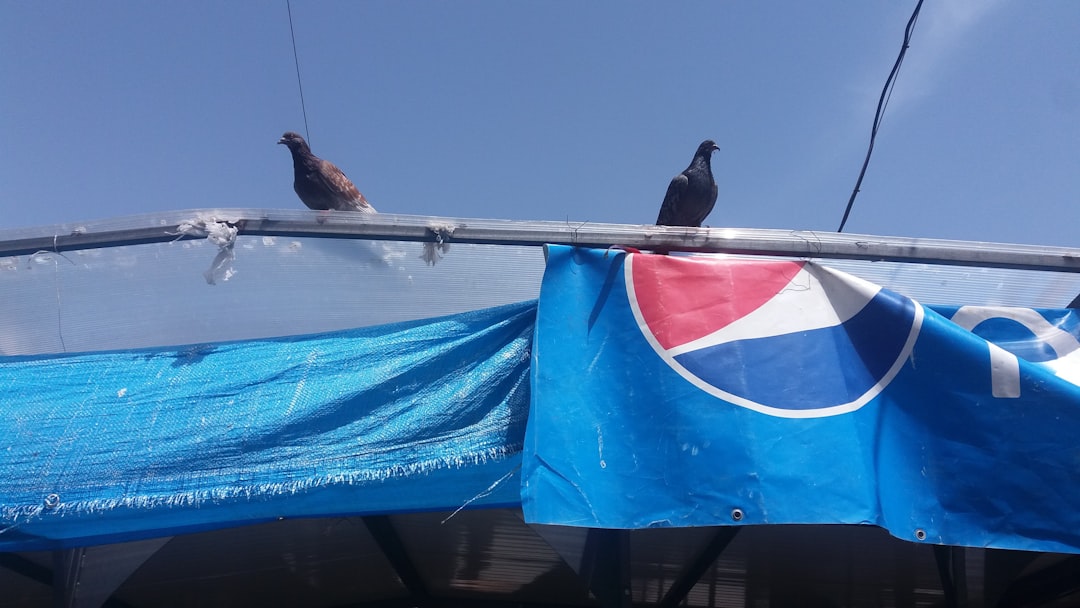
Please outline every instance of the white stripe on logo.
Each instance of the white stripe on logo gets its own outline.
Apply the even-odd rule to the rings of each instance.
[[[1022,325],[1035,334],[1035,340],[1050,347],[1059,359],[1080,348],[1080,342],[1071,334],[1050,323],[1035,310],[1028,308],[1021,308],[986,306],[965,306],[958,309],[951,318],[952,322],[964,329],[971,331],[982,322],[990,319],[1001,318],[1012,320]],[[1019,361],[1015,355],[988,341],[991,368],[991,384],[993,396],[999,398],[1019,398],[1021,393],[1019,370]],[[1063,376],[1056,368],[1054,373]]]

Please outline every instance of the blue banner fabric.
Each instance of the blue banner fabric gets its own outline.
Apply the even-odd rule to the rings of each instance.
[[[1074,311],[973,307],[930,307],[843,273],[808,262],[653,255],[550,246],[538,310],[532,373],[533,401],[523,455],[522,501],[527,522],[613,528],[765,524],[875,524],[904,539],[943,544],[1080,553],[1080,386],[1080,324]]]
[[[455,509],[464,505],[519,505],[519,466],[529,402],[528,372],[535,313],[534,301],[440,318],[311,336],[162,349],[43,357],[0,357],[0,551],[21,551],[110,542],[273,519],[283,517]]]

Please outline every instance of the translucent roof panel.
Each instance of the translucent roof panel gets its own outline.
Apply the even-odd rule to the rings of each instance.
[[[1065,308],[1080,291],[1080,274],[1067,272],[900,262],[834,259],[798,258],[809,259],[885,287],[928,305],[960,305],[1005,306],[1040,308]],[[782,256],[774,256],[783,259],[794,259]]]
[[[205,278],[220,251],[206,239],[83,250],[61,254],[46,252],[15,258],[0,258],[0,285],[6,295],[0,325],[0,355],[123,349],[305,334],[433,317],[536,298],[544,266],[540,247],[459,244],[433,267],[420,259],[423,244],[412,242],[238,236],[236,241],[228,279],[215,278],[213,285]]]
[[[328,216],[302,210],[196,210],[0,232],[0,287],[5,295],[0,310],[0,356],[140,348],[305,334],[432,317],[537,298],[544,269],[543,243],[564,243],[593,247],[624,246],[652,249],[778,256],[817,260],[929,304],[978,304],[1057,308],[1066,306],[1080,291],[1080,250],[774,230],[694,229],[564,222],[519,222],[337,213]]]
[[[1000,268],[922,264],[883,261],[879,262],[834,259],[822,262],[829,266],[891,289],[928,305],[965,305],[1008,306],[1042,308],[1065,308],[1080,292],[1080,275],[1068,272],[1037,271]]]

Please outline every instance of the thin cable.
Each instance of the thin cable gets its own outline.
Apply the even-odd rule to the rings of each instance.
[[[297,75],[298,85],[304,120],[305,132],[305,136],[309,144],[311,143],[310,133],[308,127],[308,122],[304,100],[299,64],[291,11],[291,4],[290,0],[286,0],[288,12],[291,38]]]
[[[924,0],[919,0],[906,26],[903,44],[896,61],[888,77],[879,99],[873,124],[867,153],[856,183],[849,200],[837,232],[842,232],[847,221],[867,169],[874,146],[875,141],[885,109],[888,104],[897,75],[910,44],[911,36]]]

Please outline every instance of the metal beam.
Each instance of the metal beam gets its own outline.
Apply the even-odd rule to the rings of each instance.
[[[680,576],[672,585],[659,604],[660,608],[674,608],[679,605],[730,543],[739,531],[739,527],[730,526],[728,527],[720,527],[695,559],[684,570]]]
[[[408,554],[389,517],[384,515],[366,516],[362,518],[370,533],[408,591],[411,595],[415,605],[415,600],[429,598],[429,593],[419,573]]]
[[[0,231],[0,257],[154,243],[200,238],[196,219],[226,221],[238,229],[238,235],[411,241],[536,246],[552,243],[602,248],[615,245],[642,249],[668,251],[699,251],[811,258],[870,260],[1051,271],[1080,272],[1080,249],[1071,248],[877,236],[823,232],[762,229],[693,228],[578,222],[529,222],[338,212],[322,215],[307,211],[238,209],[177,211],[150,216],[135,216],[76,226],[68,225]]]
[[[966,584],[964,560],[964,548],[941,545],[933,545],[933,551],[944,594],[945,608],[958,608],[967,604]]]
[[[579,574],[604,608],[629,608],[632,604],[630,581],[630,546],[628,530],[601,529],[589,529],[586,540]]]
[[[53,551],[53,608],[72,608],[75,604],[75,590],[78,585],[81,575],[82,563],[85,552],[85,547],[73,548]]]

